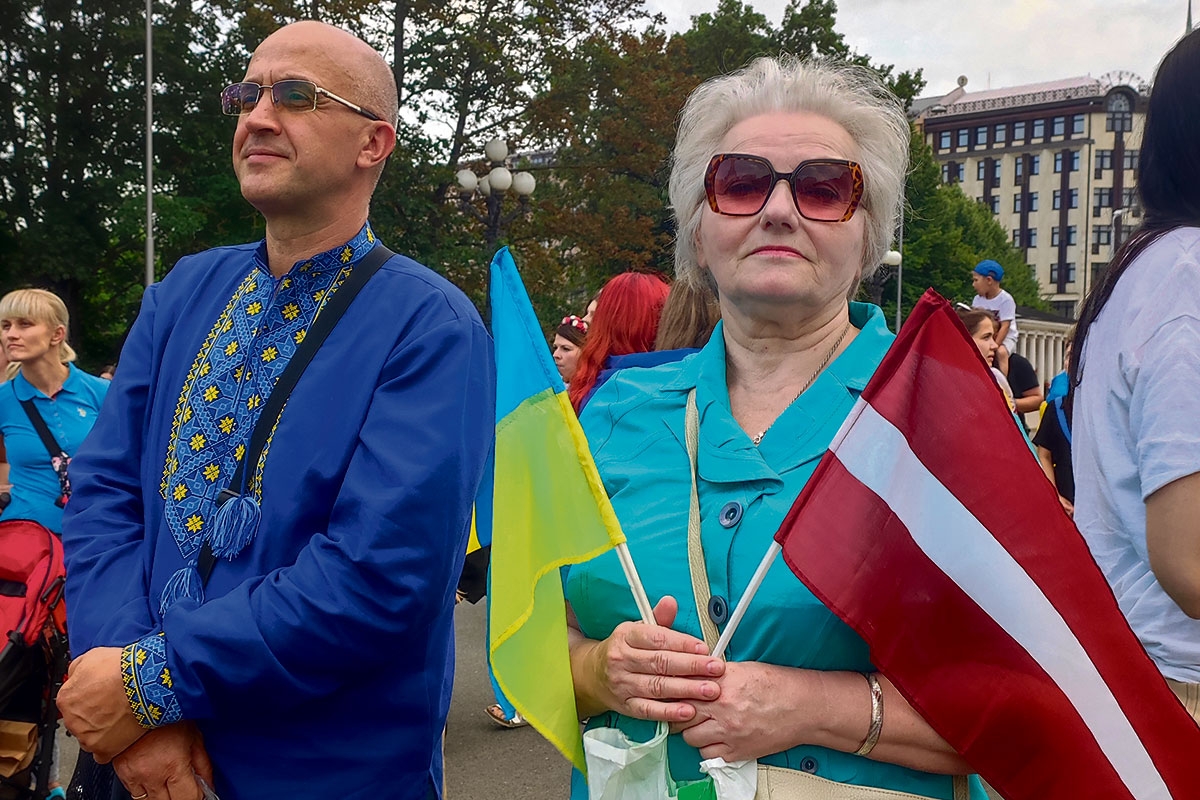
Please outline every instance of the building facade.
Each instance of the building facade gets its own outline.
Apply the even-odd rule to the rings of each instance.
[[[957,184],[965,194],[988,207],[997,221],[1011,233],[1013,244],[1022,250],[1053,310],[1064,319],[1074,319],[1080,301],[1107,265],[1115,249],[1136,227],[1140,213],[1135,203],[1141,126],[1150,87],[1130,73],[1113,73],[1100,78],[1084,77],[981,92],[966,92],[966,78],[960,78],[958,88],[943,97],[918,99],[913,106],[915,119],[941,168],[943,182]]]

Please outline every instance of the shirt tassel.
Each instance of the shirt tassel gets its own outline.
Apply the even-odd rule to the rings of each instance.
[[[167,610],[183,599],[194,600],[198,605],[204,601],[204,589],[198,572],[195,567],[189,566],[178,570],[173,574],[164,587],[160,599],[160,617],[165,614]]]
[[[221,558],[232,559],[254,540],[259,528],[261,513],[259,505],[252,496],[239,495],[231,498],[221,504],[214,518],[209,540],[213,554]]]

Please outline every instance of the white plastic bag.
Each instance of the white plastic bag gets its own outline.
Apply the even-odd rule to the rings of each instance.
[[[665,723],[659,723],[656,733],[648,742],[635,742],[616,727],[598,727],[583,733],[583,742],[588,771],[589,800],[673,800],[676,796],[667,763],[667,742],[668,728]]]
[[[756,759],[727,763],[722,757],[702,761],[699,766],[700,771],[714,779],[717,800],[753,800],[757,792],[758,764]]]

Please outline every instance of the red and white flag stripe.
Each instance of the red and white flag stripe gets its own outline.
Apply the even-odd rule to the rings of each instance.
[[[1108,586],[1014,426],[988,370],[943,300],[923,299],[786,520],[778,536],[793,572],[870,643],[873,661],[923,715],[1007,800],[1066,797],[1153,800],[1200,798],[1200,772],[1192,761],[1200,749],[1200,730],[1178,702],[1126,624]]]

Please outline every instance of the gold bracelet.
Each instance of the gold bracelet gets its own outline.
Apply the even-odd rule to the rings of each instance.
[[[853,753],[858,756],[866,756],[874,749],[880,737],[883,723],[883,693],[875,673],[867,673],[865,677],[869,686],[871,698],[871,720],[867,735],[860,747]]]

